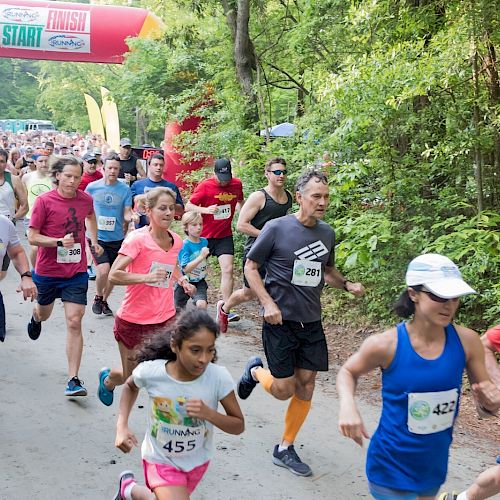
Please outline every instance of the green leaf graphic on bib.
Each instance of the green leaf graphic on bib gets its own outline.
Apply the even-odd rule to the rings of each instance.
[[[303,276],[305,273],[305,267],[302,265],[297,265],[295,268],[295,275],[298,276]]]
[[[428,417],[430,413],[430,408],[429,404],[425,401],[416,401],[415,403],[411,405],[410,410],[411,415],[417,420],[422,420]]]

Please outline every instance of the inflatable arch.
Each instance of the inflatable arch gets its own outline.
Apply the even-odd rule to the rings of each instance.
[[[128,7],[59,2],[48,0],[0,0],[0,57],[58,61],[121,64],[124,60],[124,56],[129,50],[125,40],[129,37],[154,38],[160,36],[163,26],[161,20],[156,16],[145,9]],[[183,131],[196,131],[202,119],[193,115],[180,123],[167,123],[165,130],[165,164],[164,177],[169,180],[184,184],[178,177],[181,172],[193,170],[203,167],[207,160],[188,163],[182,162],[182,154],[176,150],[173,144],[175,136]],[[102,134],[102,125],[94,132]],[[101,115],[96,103],[91,109],[97,107],[97,114]]]
[[[161,31],[163,25],[160,19],[145,9],[128,7],[84,4],[34,0],[0,0],[0,57],[65,61],[122,64],[125,54],[129,49],[126,43],[127,37],[157,37]]]

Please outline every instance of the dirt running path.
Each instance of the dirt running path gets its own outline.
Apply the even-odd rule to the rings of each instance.
[[[113,499],[120,470],[131,469],[142,479],[139,449],[126,456],[113,447],[117,405],[106,408],[97,400],[97,372],[102,366],[119,363],[118,353],[112,332],[113,318],[94,317],[89,307],[84,322],[85,349],[80,376],[89,390],[89,397],[70,400],[63,395],[66,381],[65,330],[62,306],[57,302],[52,319],[44,324],[40,339],[34,342],[27,337],[26,326],[32,309],[13,291],[19,280],[12,268],[1,285],[7,310],[8,331],[6,341],[0,347],[0,500]],[[320,377],[310,416],[299,436],[297,446],[300,456],[311,465],[315,475],[309,478],[299,478],[271,463],[271,451],[281,434],[285,404],[272,399],[259,387],[242,406],[246,419],[246,432],[239,437],[217,433],[217,453],[204,480],[192,499],[347,499],[368,496],[364,474],[365,451],[338,434],[336,423],[338,406],[331,372]],[[242,321],[236,330],[220,339],[218,345],[219,363],[228,367],[236,380],[248,356],[259,351],[258,327],[250,321]],[[493,462],[495,450],[481,443],[471,442],[467,446],[452,450],[448,481],[454,489],[461,489],[483,468]],[[145,399],[143,394],[132,413],[131,426],[141,438],[145,427]],[[377,405],[361,404],[369,430],[375,430],[379,409]],[[116,310],[123,292],[117,288],[110,301],[111,309]],[[94,285],[91,281],[88,298],[93,297]]]

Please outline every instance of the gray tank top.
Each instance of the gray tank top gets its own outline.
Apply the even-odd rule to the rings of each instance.
[[[283,205],[277,202],[269,195],[265,189],[258,190],[264,193],[265,197],[265,203],[262,209],[261,208],[249,223],[257,229],[261,230],[268,221],[274,219],[287,215],[288,211],[291,209],[293,202],[292,196],[290,192],[286,190],[287,200]],[[244,250],[248,251],[251,247],[256,239],[254,236],[248,236],[247,240],[244,246]]]
[[[0,214],[6,216],[10,219],[14,216],[15,212],[15,204],[16,202],[15,195],[10,179],[10,173],[5,171],[4,176],[5,176],[4,183],[0,187]]]

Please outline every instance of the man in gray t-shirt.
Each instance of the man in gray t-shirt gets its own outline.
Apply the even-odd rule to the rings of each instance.
[[[37,289],[32,280],[28,260],[25,252],[21,244],[15,228],[12,222],[5,215],[0,215],[0,263],[7,254],[14,264],[21,277],[21,282],[19,289],[23,294],[24,299],[30,298],[32,302],[37,296]],[[4,342],[6,329],[5,310],[2,295],[0,291],[0,341]]]
[[[335,235],[333,229],[326,223],[320,220],[316,221],[315,226],[305,226],[292,214],[270,221],[263,229],[261,235],[256,241],[248,254],[247,258],[266,267],[265,289],[280,310],[282,320],[287,320],[305,323],[321,320],[320,295],[324,285],[324,277],[326,268],[333,268],[333,249],[335,241]]]
[[[312,472],[309,466],[301,461],[296,452],[293,443],[309,412],[317,371],[328,371],[328,352],[321,321],[320,293],[325,283],[358,296],[364,295],[363,285],[349,281],[335,268],[333,255],[335,235],[331,227],[321,220],[325,214],[329,199],[329,191],[326,177],[321,171],[309,170],[298,179],[296,187],[296,198],[300,208],[297,213],[272,220],[265,225],[248,254],[245,272],[248,283],[262,305],[264,318],[262,334],[264,348],[269,368],[264,370],[262,360],[258,357],[250,358],[238,383],[238,393],[241,399],[247,399],[257,383],[261,382],[264,389],[277,399],[284,400],[291,398],[285,418],[285,427],[281,442],[274,447],[273,462],[277,465],[287,468],[296,475],[309,476]],[[266,265],[266,277],[263,285],[258,269],[260,265]]]

